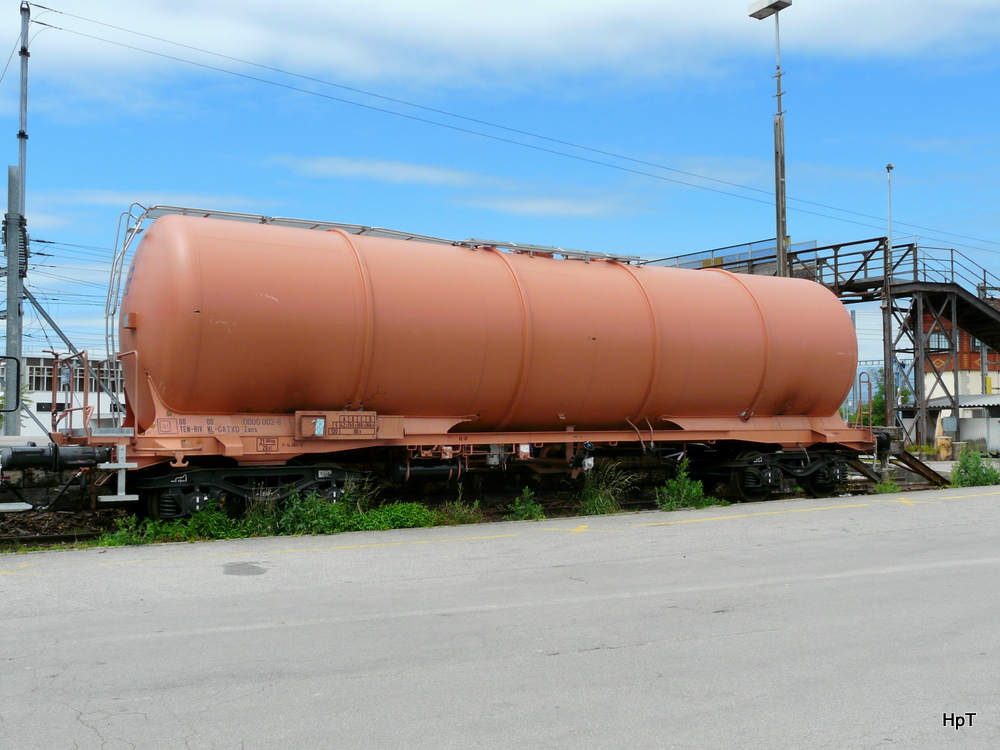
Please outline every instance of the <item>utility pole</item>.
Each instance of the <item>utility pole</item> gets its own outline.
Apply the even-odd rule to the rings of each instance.
[[[26,1],[20,5],[21,25],[20,68],[20,127],[17,135],[19,142],[19,166],[8,168],[8,208],[3,224],[3,235],[5,246],[7,278],[6,355],[20,362],[22,358],[23,310],[23,280],[26,274],[28,252],[25,214],[25,183],[27,128],[28,44],[30,6]],[[19,403],[21,384],[18,377],[18,368],[8,366],[5,375],[5,394],[7,404]],[[19,412],[12,412],[4,421],[4,434],[10,436],[20,435],[20,421]]]

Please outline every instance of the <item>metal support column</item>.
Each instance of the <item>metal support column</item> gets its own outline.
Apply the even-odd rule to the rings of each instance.
[[[988,384],[989,379],[987,357],[988,349],[985,343],[980,340],[979,345],[980,376],[981,382],[981,393],[987,396],[989,391]]]
[[[26,250],[24,246],[26,239],[24,219],[20,212],[21,196],[18,168],[11,166],[9,170],[8,191],[8,208],[3,225],[3,232],[6,254],[6,356],[22,361],[23,296],[22,283],[26,269]],[[19,398],[21,387],[18,376],[18,368],[8,367],[5,375],[4,392],[6,401],[12,404]],[[20,436],[20,421],[18,413],[12,413],[4,419],[3,434],[9,436]]]
[[[19,160],[20,198],[18,213],[24,215],[25,209],[26,150],[28,137],[27,130],[28,61],[30,56],[28,45],[30,17],[30,6],[28,2],[22,2],[20,6],[21,26],[21,41],[19,53],[20,59],[20,127],[17,135],[19,143]]]
[[[776,94],[777,108],[774,120],[775,170],[776,212],[776,228],[777,242],[776,251],[778,276],[789,276],[786,200],[784,114],[782,107],[782,75],[780,52],[779,13],[775,12],[774,16],[775,20],[776,54],[777,58],[776,69]]]
[[[23,1],[20,6],[21,25],[20,44],[20,127],[17,135],[19,144],[19,165],[8,169],[8,209],[4,223],[4,235],[7,277],[6,294],[7,305],[6,326],[6,356],[22,360],[23,313],[22,300],[23,279],[26,275],[28,250],[25,217],[25,181],[27,134],[28,50],[28,37],[30,18],[30,5]],[[12,368],[7,368],[5,379],[5,397],[12,401],[20,398],[21,384]],[[20,436],[20,414],[12,413],[4,422],[4,434],[10,436]]]
[[[913,298],[911,306],[912,314],[914,319],[912,328],[915,339],[914,346],[914,367],[913,386],[916,409],[916,419],[915,440],[917,445],[926,445],[930,443],[926,433],[928,416],[925,373],[928,352],[927,339],[924,323],[924,295],[917,294]]]
[[[885,261],[881,308],[882,313],[883,337],[883,385],[885,405],[885,427],[896,427],[896,393],[894,371],[893,307],[894,303],[891,286],[892,261],[891,256],[891,245],[887,245],[884,255]]]
[[[782,103],[782,76],[780,45],[780,11],[792,5],[792,0],[758,0],[749,7],[749,16],[758,20],[763,20],[773,15],[775,22],[776,71],[775,77],[776,82],[776,114],[774,118],[775,190],[776,234],[776,246],[777,276],[789,276],[788,242],[786,222],[785,157],[784,125]]]
[[[952,323],[952,336],[951,341],[953,361],[954,387],[952,398],[953,408],[953,413],[956,419],[955,426],[955,442],[962,442],[961,416],[959,404],[960,400],[960,379],[961,375],[960,360],[960,331],[957,325],[957,297],[954,293],[949,296],[950,308],[950,314],[949,318]]]

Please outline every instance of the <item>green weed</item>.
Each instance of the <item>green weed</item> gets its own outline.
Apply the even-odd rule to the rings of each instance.
[[[367,476],[349,476],[345,483],[344,492],[341,502],[346,505],[350,505],[358,512],[363,513],[374,507],[378,501],[379,488],[373,479]]]
[[[962,449],[958,459],[951,472],[952,487],[968,487],[1000,484],[1000,471],[992,461],[984,460],[983,456],[977,451],[966,448]]]
[[[464,487],[460,482],[457,486],[457,500],[445,502],[438,510],[439,520],[442,525],[458,525],[477,524],[485,521],[485,516],[477,499],[470,505],[464,502]]]
[[[601,463],[594,467],[586,476],[581,494],[579,509],[580,515],[600,515],[621,512],[620,503],[637,483],[635,475],[622,469],[618,463]]]
[[[679,463],[675,477],[666,481],[663,486],[654,489],[656,502],[660,510],[667,511],[672,511],[682,508],[702,508],[717,505],[729,505],[727,501],[712,497],[705,494],[702,482],[691,478],[688,473],[689,460],[685,457]]]
[[[115,521],[115,529],[100,536],[97,541],[97,546],[118,546],[233,538],[245,537],[238,523],[218,509],[208,508],[187,519],[165,520],[146,519],[142,520],[132,516]]]
[[[506,516],[510,520],[543,520],[546,518],[544,509],[539,502],[535,499],[533,491],[526,486],[510,507]]]
[[[874,486],[874,490],[875,494],[892,494],[901,492],[901,487],[896,481],[890,478],[886,478]]]
[[[483,523],[485,517],[478,500],[474,501],[471,505],[464,502],[462,495],[462,485],[459,486],[458,500],[445,502],[437,511],[439,515],[439,520],[442,525],[462,525]]]
[[[371,509],[364,513],[353,513],[346,520],[345,526],[338,531],[367,531],[427,527],[439,525],[438,515],[433,511],[420,503],[398,502]]]
[[[271,536],[279,534],[279,521],[281,513],[277,502],[263,499],[259,497],[253,497],[247,504],[241,523],[242,529],[246,536],[250,537]]]
[[[436,526],[442,523],[440,515],[426,507],[415,503],[392,503],[360,510],[373,500],[374,492],[363,483],[355,487],[350,502],[335,502],[314,493],[303,495],[295,493],[281,501],[251,500],[241,518],[232,518],[219,509],[207,508],[186,519],[164,520],[126,518],[116,521],[116,529],[103,535],[96,542],[96,546],[112,546],[285,535],[330,534],[351,531],[382,530]]]

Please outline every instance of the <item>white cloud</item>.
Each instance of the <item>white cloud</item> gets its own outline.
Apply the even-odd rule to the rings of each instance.
[[[213,195],[190,193],[176,193],[143,189],[132,191],[120,191],[97,189],[83,189],[44,193],[36,193],[31,196],[31,203],[43,206],[43,210],[55,207],[67,207],[98,206],[124,209],[134,203],[147,207],[154,205],[163,205],[213,209],[220,210],[247,210],[246,206],[261,205],[259,200],[239,196]],[[32,215],[44,219],[45,213]]]
[[[59,10],[240,58],[345,82],[387,81],[424,86],[486,85],[536,88],[571,77],[643,80],[650,76],[709,73],[744,50],[764,51],[774,43],[770,22],[759,23],[746,17],[747,0],[572,0],[509,0],[503,3],[471,3],[466,0],[373,0],[363,3],[332,3],[327,0],[296,0],[285,3],[260,0],[149,0],[139,3],[116,0],[60,0]],[[782,13],[782,43],[787,50],[832,57],[885,56],[913,58],[974,56],[993,46],[1000,35],[1000,5],[994,0],[951,0],[943,11],[938,0],[841,0],[837,2],[800,2]],[[129,80],[186,69],[181,63],[61,31],[42,32],[33,43],[32,65],[44,75],[80,86],[126,86]],[[274,75],[235,63],[35,8],[37,20],[124,44],[256,75]],[[18,18],[8,9],[0,19],[0,39],[15,38]]]
[[[552,197],[540,197],[525,196],[521,197],[493,197],[460,201],[465,205],[494,210],[502,213],[525,216],[560,218],[580,218],[603,219],[636,213],[634,207],[628,206],[622,198],[617,196],[609,196],[590,198]]]
[[[26,217],[27,223],[32,231],[46,230],[65,229],[73,224],[68,217],[63,214],[40,212],[32,210],[30,207],[26,209]]]
[[[704,157],[682,159],[677,162],[678,168],[693,175],[711,179],[707,181],[687,175],[667,175],[691,183],[723,190],[731,190],[730,185],[711,182],[715,180],[734,185],[748,186],[773,191],[774,168],[773,162],[750,157],[708,157]],[[652,160],[667,164],[674,163],[670,158]]]
[[[456,187],[498,182],[475,173],[398,161],[332,156],[308,158],[283,156],[274,158],[274,162],[292,168],[296,173],[309,176],[358,178],[398,184],[416,184],[449,186]]]
[[[915,151],[937,154],[953,155],[967,153],[973,150],[989,148],[992,144],[983,138],[973,137],[930,137],[921,139],[907,139],[903,142]]]
[[[544,188],[525,182],[519,182],[482,174],[406,162],[337,156],[307,157],[279,156],[271,162],[288,167],[299,174],[317,177],[360,179],[397,184],[411,184],[455,189],[456,195],[454,202],[462,205],[492,210],[512,215],[565,218],[606,218],[635,212],[621,196],[579,197],[560,196],[558,188]],[[537,196],[544,189],[546,195]]]

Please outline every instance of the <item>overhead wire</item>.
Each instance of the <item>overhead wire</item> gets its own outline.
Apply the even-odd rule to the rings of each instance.
[[[44,271],[35,271],[36,275],[61,281],[71,282],[78,285],[92,287],[102,289],[106,289],[108,285],[86,281],[76,278],[62,276]]]
[[[108,253],[114,253],[114,248],[69,243],[60,241],[54,241],[39,239],[32,239],[32,244],[44,244],[88,250],[105,252]]]
[[[234,76],[300,93],[319,97],[407,119],[493,140],[544,152],[651,178],[764,204],[771,205],[771,201],[740,195],[719,189],[700,185],[648,172],[565,152],[496,135],[486,133],[359,102],[274,81],[146,49],[99,37],[74,30],[51,26],[51,28],[79,36],[205,69]],[[837,218],[818,214],[814,214],[826,218]],[[796,210],[807,213],[816,213],[800,209]]]
[[[147,49],[100,37],[71,29],[67,29],[35,21],[53,29],[109,44],[209,70],[289,90],[375,111],[460,132],[568,158],[659,180],[767,205],[772,205],[772,201],[747,196],[703,185],[697,184],[607,162],[516,140],[457,126],[380,107],[334,96],[247,74]],[[770,194],[762,190],[678,170],[660,165],[586,147],[517,130],[458,115],[452,115],[477,122],[543,139],[566,144],[574,147],[588,150],[639,163],[650,165],[656,168],[672,171],[702,179],[765,194]],[[874,229],[880,230],[884,227],[836,216],[832,216],[818,212],[796,207],[789,207],[797,212]],[[881,218],[820,204],[812,204],[832,210],[839,211],[877,220]],[[995,251],[983,248],[955,243],[962,247],[989,252],[1000,253],[1000,250]],[[310,80],[318,80],[292,73],[286,74],[301,77]],[[432,108],[426,108],[421,105],[411,105],[438,112]],[[258,66],[272,70],[283,71],[265,66]],[[389,97],[379,97],[395,101],[403,101],[393,99]],[[973,241],[991,242],[992,241],[973,239]],[[941,234],[951,234],[942,230]],[[800,201],[808,204],[813,203],[808,201]],[[902,226],[905,222],[896,222]],[[206,51],[207,54],[218,54]],[[328,85],[340,86],[337,83]],[[252,65],[259,65],[255,63],[246,63]],[[218,55],[222,57],[229,57],[224,55]],[[184,47],[189,45],[178,45]],[[235,60],[239,58],[228,58]]]
[[[205,69],[326,99],[460,132],[664,181],[770,205],[770,201],[656,174],[488,133],[482,132],[318,92],[135,46],[34,20],[44,30],[49,28]],[[204,54],[370,97],[556,144],[729,187],[765,195],[773,195],[768,191],[670,167],[665,165],[522,130],[296,73],[153,36],[35,4],[38,8]],[[60,247],[65,255],[86,258],[90,250],[95,254],[113,252],[110,248],[104,248],[38,240],[32,241]],[[880,217],[790,196],[791,201],[881,222]],[[897,221],[897,225],[987,244],[1000,244],[993,241]],[[65,304],[84,305],[88,303],[68,301],[66,297],[87,298],[100,296],[46,290],[42,294],[45,298]],[[876,229],[880,226],[829,215],[792,206],[790,210]],[[64,277],[38,270],[37,275],[103,289],[103,285]],[[70,329],[76,336],[103,342],[100,336],[87,329]],[[2,80],[18,47],[16,42],[0,80]],[[984,248],[965,245],[958,245],[986,252],[998,252]],[[867,339],[874,334],[859,331],[859,338]],[[39,327],[49,344],[46,329],[39,322]],[[68,270],[86,270],[70,267],[64,267]]]
[[[103,27],[196,52],[311,82],[450,117],[629,162],[765,195],[774,195],[769,191],[707,176],[628,156],[448,111],[290,71],[152,35],[33,3],[34,7]],[[744,199],[768,204],[772,202],[728,192],[623,167],[529,144],[413,116],[280,83],[126,44],[53,26],[57,29],[107,43],[185,63],[312,95],[321,96],[345,103],[506,142],[604,166]],[[798,198],[789,197],[790,201],[882,222],[882,217]],[[898,221],[898,225],[981,243],[1000,245],[999,242]],[[791,207],[800,212],[877,229],[881,227]],[[981,250],[986,249],[965,245],[961,246]]]
[[[3,70],[2,74],[0,74],[0,82],[2,82],[8,70],[14,55],[18,50],[20,43],[20,34],[18,34],[13,48],[11,53]]]
[[[152,35],[62,11],[56,10],[39,5],[31,5],[76,19],[174,46],[269,71],[395,103],[531,137],[620,159],[730,186],[769,195],[768,191],[731,182],[604,150],[591,147],[472,117],[361,89],[255,62]]]

